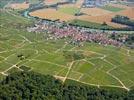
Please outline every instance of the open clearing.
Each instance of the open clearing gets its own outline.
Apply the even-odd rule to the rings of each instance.
[[[0,22],[0,76],[1,74],[0,79],[1,78],[15,71],[30,70],[28,71],[32,70],[43,74],[49,74],[54,76],[64,81],[65,83],[66,79],[70,79],[86,84],[97,86],[101,86],[116,87],[128,89],[134,86],[134,67],[133,69],[134,61],[134,51],[124,47],[120,48],[118,48],[111,46],[107,46],[105,47],[98,44],[85,42],[83,47],[77,47],[73,45],[64,43],[69,40],[67,39],[51,40],[47,40],[45,39],[47,35],[48,34],[42,33],[29,33],[26,31],[15,28],[12,27],[18,23],[27,24],[28,20],[25,19],[20,16],[15,16],[8,14],[4,12],[3,14],[1,11]],[[65,52],[69,53],[69,52],[73,53],[75,52],[76,54],[80,52],[84,55],[84,58],[77,60],[70,60],[66,58],[66,54]],[[12,23],[16,23],[11,26],[7,28],[5,27]],[[15,22],[14,21],[15,18]]]

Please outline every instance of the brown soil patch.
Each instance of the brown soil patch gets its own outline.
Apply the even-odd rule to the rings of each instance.
[[[129,8],[118,13],[117,14],[125,16],[127,16],[132,19],[134,19],[134,6],[133,8]]]
[[[29,4],[25,3],[13,3],[15,4],[11,4],[10,7],[14,9],[27,9],[29,6]]]

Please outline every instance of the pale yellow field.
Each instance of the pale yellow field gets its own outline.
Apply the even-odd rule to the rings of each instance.
[[[120,15],[127,16],[132,19],[134,19],[134,12],[133,14],[134,10],[134,9],[129,7],[126,7],[126,9],[122,11],[118,12],[112,12],[98,8],[84,8],[80,11],[85,13],[88,15],[81,16],[77,18],[79,19],[92,22],[101,23],[105,22],[109,25],[115,27],[125,27],[127,26],[123,25],[111,22],[111,19],[116,15]]]
[[[37,16],[41,18],[49,19],[53,20],[60,19],[62,21],[66,21],[75,19],[75,16],[66,14],[64,13],[59,12],[54,9],[50,9],[52,8],[48,9],[44,9],[36,11],[30,13],[30,15],[35,16]]]
[[[98,8],[82,8],[81,11],[82,12],[90,16],[99,16],[108,14],[112,14],[112,12]]]
[[[127,26],[123,25],[111,22],[111,19],[116,15],[120,15],[127,16],[132,19],[134,19],[134,8],[129,7],[125,6],[121,6],[125,8],[125,10],[118,12],[112,12],[108,11],[98,8],[84,8],[80,11],[85,13],[88,15],[81,16],[77,18],[79,19],[92,22],[101,23],[105,22],[109,25],[115,27],[125,27]],[[117,5],[116,6],[117,8]]]
[[[29,6],[29,4],[28,4],[24,2],[25,3],[15,3],[10,5],[11,8],[16,9],[27,9]]]
[[[93,16],[82,16],[77,18],[81,20],[87,21],[103,24],[101,23],[105,22],[109,25],[117,28],[121,27],[125,27],[127,26],[123,25],[111,22],[111,18],[115,16],[114,15],[106,14],[107,15]]]

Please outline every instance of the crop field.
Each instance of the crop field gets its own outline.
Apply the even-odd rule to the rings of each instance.
[[[64,13],[74,15],[78,12],[79,12],[80,9],[75,7],[61,7],[63,8],[59,8],[59,11]]]
[[[15,4],[11,4],[10,7],[14,9],[25,9],[29,8],[29,4],[23,3],[13,3]]]
[[[77,20],[73,20],[68,23],[70,23],[74,25],[85,26],[92,28],[101,29],[112,29],[113,27],[107,25],[103,25],[98,23],[85,21],[84,20],[80,20],[76,19]]]
[[[100,7],[103,9],[114,12],[118,12],[124,10],[124,8],[120,8],[112,6],[103,6],[105,7]]]
[[[104,46],[94,43],[90,43],[86,42],[85,41],[84,46],[80,47],[75,46],[71,44],[67,44],[67,41],[69,41],[69,38],[62,39],[56,40],[46,40],[46,38],[48,34],[44,33],[30,33],[25,30],[25,28],[21,27],[21,29],[15,27],[18,26],[27,26],[28,22],[30,22],[30,20],[23,18],[19,16],[10,15],[10,12],[6,13],[1,11],[0,22],[0,75],[0,79],[9,74],[16,71],[22,71],[26,70],[31,71],[31,70],[44,74],[49,74],[55,76],[55,77],[60,79],[64,82],[68,79],[74,80],[85,84],[96,86],[118,87],[121,88],[130,89],[133,85],[134,87],[134,67],[133,69],[134,61],[134,51],[125,47],[119,48],[111,46]],[[6,27],[9,26],[8,28]]]
[[[134,15],[133,11],[134,13],[134,8],[129,8],[127,9],[117,13],[120,15],[127,16],[131,19],[134,19]]]
[[[30,13],[31,16],[37,16],[41,18],[49,19],[53,20],[60,19],[60,21],[67,21],[75,19],[75,16],[74,16],[70,14],[65,14],[67,13],[60,12],[54,9],[48,8],[50,9],[43,9],[33,12]],[[43,13],[42,14],[42,12],[43,12]]]
[[[111,22],[111,19],[116,15],[128,16],[130,19],[134,19],[134,9],[132,8],[127,8],[124,10],[117,12],[112,12],[99,8],[82,8],[81,11],[82,12],[85,14],[80,16],[75,16],[73,15],[79,11],[79,8],[72,8],[72,6],[69,7],[71,8],[67,7],[61,7],[57,10],[49,8],[50,9],[43,9],[35,11],[30,13],[30,15],[40,17],[40,18],[44,18],[53,20],[60,19],[62,21],[66,21],[66,22],[74,20],[79,20],[86,21],[90,23],[91,22],[97,24],[95,23],[102,24],[104,22],[106,22],[108,26],[111,26],[116,28],[127,27],[126,25],[123,25]]]
[[[119,27],[125,27],[127,26],[111,22],[111,18],[114,17],[114,13],[113,16],[111,12],[109,13],[108,11],[104,11],[104,10],[99,8],[95,8],[81,9],[82,12],[86,14],[85,15],[79,16],[74,16],[74,14],[78,13],[79,9],[77,8],[73,9],[75,8],[69,7],[71,8],[65,7],[66,8],[62,7],[60,8],[58,9],[60,10],[50,9],[52,8],[47,9],[43,9],[35,11],[30,13],[31,16],[36,16],[42,18],[54,20],[60,19],[58,20],[62,21],[66,21],[66,22],[78,19],[79,20],[90,22],[94,23],[103,24],[101,23],[105,22],[110,26],[118,28]],[[71,10],[68,10],[69,9]]]
[[[81,8],[81,6],[83,2],[83,0],[78,0],[76,3],[72,4],[59,5],[58,8],[54,9],[55,8],[41,9],[30,13],[30,15],[48,19],[55,20],[59,19],[59,20],[68,22],[69,21],[76,20],[76,19],[89,22],[101,24],[104,22],[106,22],[108,26],[110,26],[116,28],[123,28],[128,26],[120,24],[119,24],[112,22],[111,21],[111,20],[114,16],[119,15],[127,16],[132,19],[134,19],[134,9],[133,7],[129,7],[125,5],[117,4],[110,4],[103,7],[86,8]],[[79,12],[83,14],[84,15],[76,16],[74,15]]]

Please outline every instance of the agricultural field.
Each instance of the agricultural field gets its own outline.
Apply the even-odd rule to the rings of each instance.
[[[60,79],[64,82],[69,79],[83,83],[89,85],[97,86],[116,87],[123,88],[129,90],[133,85],[134,87],[134,67],[133,69],[134,61],[134,52],[133,50],[126,47],[116,48],[118,47],[110,46],[104,46],[94,43],[84,42],[84,46],[78,47],[71,44],[68,44],[69,39],[67,38],[55,40],[47,40],[46,37],[50,34],[42,33],[31,33],[27,32],[25,28],[31,25],[32,25],[33,21],[30,20],[17,15],[12,14],[9,12],[1,11],[0,18],[0,79],[9,74],[16,71],[23,71],[25,70],[38,72],[42,74],[49,74],[55,76],[55,77]]]
[[[124,8],[122,8],[111,6],[103,6],[105,7],[100,7],[103,9],[114,12],[118,12],[124,10]]]
[[[11,2],[23,3],[25,0],[13,0],[15,1],[9,0],[0,0],[0,8],[2,8],[6,5]],[[33,0],[31,0],[31,1],[32,1]],[[36,1],[37,1],[38,0],[36,0]]]
[[[24,2],[25,3],[15,3],[10,5],[9,7],[11,7],[13,9],[25,9],[29,8],[29,4],[28,4]]]
[[[71,7],[63,7],[59,9],[59,13],[60,12],[68,14],[74,15],[81,10],[79,8]]]
[[[77,20],[77,19],[79,20],[95,23],[101,24],[105,22],[106,22],[107,25],[115,28],[121,28],[128,27],[128,26],[111,22],[111,20],[114,16],[119,15],[126,16],[132,19],[134,19],[134,9],[133,7],[129,7],[125,5],[117,4],[110,4],[103,7],[101,7],[85,8],[81,7],[83,0],[79,0],[74,4],[70,4],[60,5],[56,8],[50,8],[46,9],[46,8],[34,11],[29,14],[32,16],[34,16],[47,19],[55,20],[59,19],[60,21],[64,21],[69,22],[73,20]],[[83,15],[77,16],[74,15],[78,13],[80,13]]]
[[[93,22],[83,21],[84,20],[75,19],[77,20],[73,20],[68,23],[70,23],[74,25],[84,26],[97,29],[113,29],[113,27],[106,25],[101,24]]]
[[[32,12],[30,12],[31,17],[32,16],[36,16],[42,18],[49,19],[53,20],[60,19],[60,21],[67,21],[75,19],[75,16],[74,16],[70,14],[63,13],[51,8],[47,9],[43,9]]]

